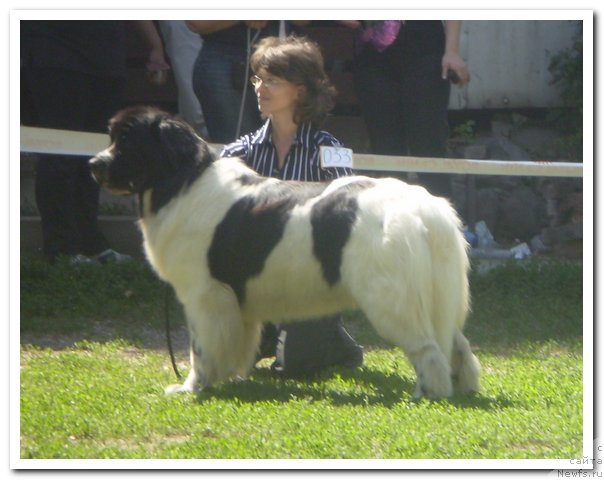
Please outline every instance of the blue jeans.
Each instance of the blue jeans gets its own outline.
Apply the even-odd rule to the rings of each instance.
[[[248,80],[251,74],[245,71],[246,50],[244,46],[240,48],[214,42],[206,41],[201,49],[194,66],[193,75],[193,87],[202,107],[204,113],[210,141],[225,144],[233,142],[239,136],[257,130],[262,125],[255,94]],[[245,96],[243,113],[240,131],[237,132],[238,121],[244,90]]]

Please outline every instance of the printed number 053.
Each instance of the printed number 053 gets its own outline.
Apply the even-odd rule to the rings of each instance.
[[[351,149],[339,147],[326,147],[324,146],[320,148],[321,154],[321,163],[323,167],[344,167],[353,168],[353,152]]]

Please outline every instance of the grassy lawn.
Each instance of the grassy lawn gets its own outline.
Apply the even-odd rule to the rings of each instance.
[[[457,397],[441,402],[411,402],[415,377],[402,352],[384,343],[358,313],[347,314],[347,327],[367,350],[365,366],[355,370],[340,368],[306,380],[279,380],[270,373],[264,360],[247,380],[220,385],[198,395],[164,396],[163,387],[176,381],[166,349],[163,329],[165,289],[143,263],[74,268],[62,263],[50,266],[34,258],[21,259],[21,333],[20,452],[23,459],[148,458],[230,458],[483,459],[534,459],[581,458],[583,425],[582,384],[582,271],[581,264],[535,261],[501,267],[486,274],[472,276],[473,310],[465,330],[483,366],[482,392],[473,398]],[[179,367],[184,375],[188,367],[187,338],[180,308],[173,301],[171,311]]]

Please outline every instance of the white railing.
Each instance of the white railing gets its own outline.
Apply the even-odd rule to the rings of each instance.
[[[422,157],[390,156],[354,153],[354,170],[421,172],[466,174],[489,175],[533,176],[568,177],[583,177],[583,164],[567,162],[479,160]],[[107,135],[103,134],[21,126],[20,135],[21,152],[73,155],[92,156],[109,146],[109,139]],[[222,145],[212,145],[219,150]]]

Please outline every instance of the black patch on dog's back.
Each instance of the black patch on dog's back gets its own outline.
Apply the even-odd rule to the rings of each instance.
[[[343,249],[349,238],[355,221],[358,208],[356,193],[374,186],[374,181],[364,180],[357,182],[351,183],[338,189],[323,198],[314,205],[311,212],[311,218],[313,245],[313,253],[320,262],[324,278],[329,285],[333,285],[340,280],[340,271]]]
[[[237,181],[243,186],[253,186],[258,185],[265,182],[268,178],[253,174],[244,174],[237,178]]]
[[[293,208],[318,195],[326,188],[326,184],[294,182],[280,182],[266,187],[256,195],[245,196],[233,204],[221,222],[217,225],[208,253],[208,262],[211,275],[217,280],[227,284],[232,288],[241,304],[245,302],[245,285],[248,280],[262,272],[266,260],[283,235],[284,230]]]

